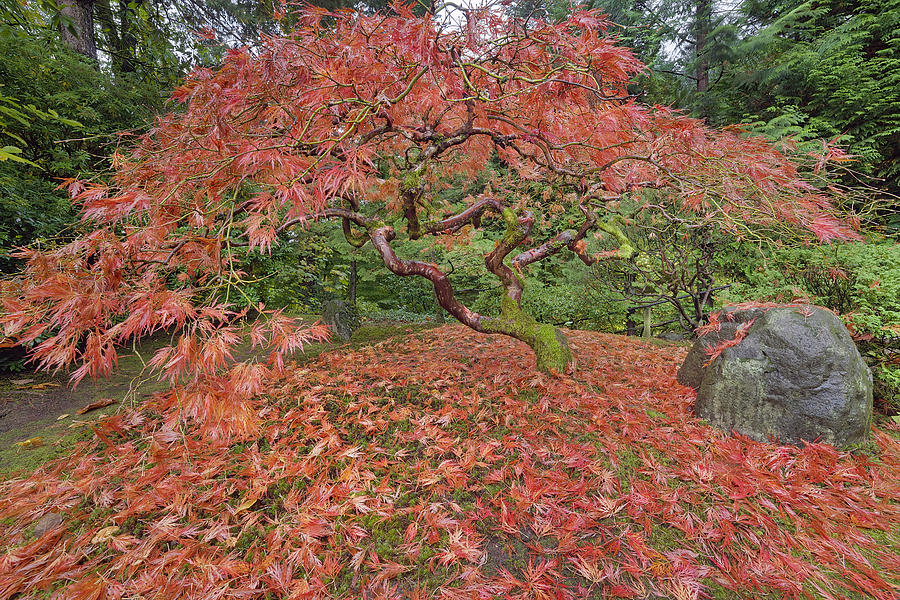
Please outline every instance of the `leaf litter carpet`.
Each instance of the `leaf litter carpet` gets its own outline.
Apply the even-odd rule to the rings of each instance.
[[[587,332],[570,333],[579,362],[575,375],[552,378],[538,374],[526,346],[506,338],[481,336],[456,325],[354,351],[337,350],[266,384],[267,395],[255,398],[260,424],[226,436],[209,410],[179,421],[172,394],[158,397],[139,410],[107,418],[96,426],[97,439],[25,478],[0,483],[0,598],[539,598],[866,598],[894,600],[898,593],[898,517],[900,445],[894,433],[874,431],[876,450],[857,456],[815,443],[799,449],[726,436],[692,417],[693,392],[673,380],[686,349],[654,346],[634,339]],[[34,522],[51,511],[63,515],[63,522],[35,539]]]

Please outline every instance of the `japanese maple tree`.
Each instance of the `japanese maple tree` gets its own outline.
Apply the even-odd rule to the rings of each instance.
[[[326,333],[272,311],[252,325],[251,340],[272,350],[268,364],[225,366],[239,337],[235,304],[245,277],[239,261],[247,247],[267,251],[289,229],[320,219],[338,219],[350,245],[372,244],[392,274],[428,278],[443,309],[475,331],[513,336],[533,347],[541,370],[562,370],[573,359],[562,332],[527,315],[521,305],[529,265],[563,251],[589,264],[610,255],[627,256],[634,251],[607,211],[624,194],[652,188],[676,210],[688,210],[738,236],[754,231],[803,231],[820,240],[856,237],[854,231],[836,216],[827,197],[803,179],[797,165],[766,142],[735,129],[718,131],[663,107],[645,107],[627,92],[627,83],[645,67],[609,34],[610,24],[597,12],[577,11],[558,24],[523,23],[493,11],[468,11],[464,26],[452,26],[397,3],[391,16],[305,10],[291,34],[267,39],[261,51],[232,50],[219,69],[197,69],[173,96],[181,107],[161,119],[133,148],[116,154],[108,181],[71,181],[68,187],[92,232],[61,247],[23,251],[27,264],[19,279],[3,284],[4,333],[19,342],[36,343],[33,356],[47,369],[78,363],[74,378],[107,374],[116,365],[116,346],[159,330],[178,330],[182,336],[155,356],[151,365],[173,378],[202,374],[192,391],[208,411],[222,398],[255,394],[261,370],[282,368],[283,355]],[[505,232],[484,259],[486,269],[497,278],[502,310],[497,317],[477,313],[457,299],[451,281],[438,265],[397,255],[394,240],[463,235],[491,219],[501,219]],[[455,212],[437,200],[440,191],[480,171],[492,160],[500,160],[503,172],[488,190]],[[584,217],[574,229],[559,231],[541,230],[548,199],[524,193],[521,181],[546,180],[561,194],[550,201]],[[592,252],[588,244],[603,236],[618,243],[618,251]]]

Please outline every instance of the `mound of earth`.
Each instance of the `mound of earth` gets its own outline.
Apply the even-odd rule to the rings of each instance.
[[[0,484],[0,597],[117,598],[583,598],[820,597],[894,599],[897,594],[900,442],[876,430],[877,461],[813,443],[799,449],[728,437],[692,416],[693,391],[673,379],[686,351],[611,335],[570,332],[579,369],[572,375],[552,379],[535,371],[533,357],[521,343],[450,326],[360,349],[329,352],[269,384],[250,408],[263,422],[240,435],[216,434],[216,423],[179,420],[162,395],[139,409],[104,419],[96,428],[97,438],[31,475]],[[50,512],[57,517],[35,537],[35,527]]]

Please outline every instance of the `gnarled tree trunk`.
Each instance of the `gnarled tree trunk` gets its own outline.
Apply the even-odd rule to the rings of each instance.
[[[562,372],[574,360],[563,332],[551,325],[540,323],[522,308],[522,296],[526,281],[519,270],[529,263],[538,260],[563,247],[559,240],[522,253],[513,259],[514,269],[504,263],[505,258],[525,241],[533,228],[534,217],[527,211],[519,217],[511,208],[503,208],[501,213],[507,225],[506,232],[494,250],[485,257],[485,266],[500,279],[504,292],[501,298],[501,311],[497,318],[482,318],[482,331],[508,335],[524,342],[532,348],[537,358],[537,369],[546,372]]]
[[[521,307],[521,298],[524,287],[524,278],[504,263],[504,259],[525,240],[533,225],[533,216],[529,213],[519,216],[495,200],[489,199],[477,203],[459,215],[445,220],[429,228],[428,232],[444,231],[458,226],[480,216],[486,208],[492,208],[501,213],[507,224],[507,232],[497,246],[485,259],[486,267],[499,278],[503,288],[500,314],[496,317],[488,317],[471,310],[456,299],[448,277],[434,264],[420,261],[399,259],[391,246],[395,233],[392,227],[369,222],[360,216],[356,216],[356,223],[369,229],[370,239],[390,271],[401,276],[419,275],[432,282],[438,304],[460,322],[479,332],[508,335],[528,344],[536,354],[537,368],[544,372],[561,373],[574,361],[568,342],[563,333],[552,325],[540,323]],[[517,269],[549,255],[580,240],[584,233],[564,232],[546,244],[523,252],[513,260]],[[335,216],[344,216],[344,211],[333,211]]]
[[[696,87],[697,91],[702,93],[707,91],[709,87],[709,60],[707,54],[707,39],[709,35],[711,27],[711,16],[712,5],[711,0],[697,0],[695,8],[695,20],[694,24],[695,42],[695,71]]]
[[[489,333],[498,333],[508,335],[524,342],[532,348],[536,356],[538,370],[545,372],[563,372],[569,364],[574,361],[567,339],[561,330],[549,324],[540,323],[531,315],[525,311],[514,301],[504,294],[501,303],[501,311],[499,317],[482,320],[482,331]]]
[[[411,238],[457,231],[469,223],[479,223],[485,211],[490,210],[501,215],[506,225],[506,231],[493,250],[485,256],[485,267],[500,280],[502,291],[500,315],[493,317],[484,316],[466,306],[456,298],[448,276],[436,264],[417,260],[407,260],[399,258],[390,243],[397,237],[394,228],[377,219],[358,213],[359,203],[353,196],[347,198],[350,208],[329,207],[318,214],[322,218],[341,218],[344,236],[350,244],[358,248],[370,240],[388,269],[398,276],[420,276],[432,282],[438,304],[461,323],[478,332],[509,335],[528,344],[535,352],[538,369],[545,372],[563,372],[574,360],[565,335],[554,326],[539,322],[522,308],[522,296],[525,286],[524,269],[529,265],[567,249],[589,266],[604,258],[630,258],[635,252],[622,230],[613,222],[605,222],[598,219],[586,202],[578,205],[586,219],[578,230],[565,230],[543,243],[518,253],[506,264],[506,258],[528,240],[534,224],[534,217],[528,210],[518,213],[495,198],[483,197],[459,213],[436,222],[422,224],[415,215],[415,194],[408,194],[406,221],[412,226]],[[619,250],[592,255],[587,252],[584,240],[587,232],[595,228],[611,235],[619,244]],[[297,218],[282,224],[279,231],[302,221]],[[366,233],[352,231],[351,224],[362,228]]]

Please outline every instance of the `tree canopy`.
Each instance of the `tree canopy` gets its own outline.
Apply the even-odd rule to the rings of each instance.
[[[892,21],[870,2],[610,0],[610,17],[555,0],[501,1],[484,10],[422,2],[409,5],[325,0],[296,14],[266,12],[285,5],[267,0],[0,0],[0,370],[28,369],[23,353],[54,374],[24,373],[0,384],[0,537],[0,596],[107,597],[512,598],[805,596],[895,598],[897,551],[900,379],[900,250],[868,189],[851,189],[853,160],[833,140],[849,121],[863,169],[890,178],[894,89],[875,80],[892,78]],[[680,340],[717,328],[723,303],[817,303],[839,314],[873,372],[875,408],[869,443],[844,452],[818,440],[794,447],[724,433],[696,415],[696,395],[674,377],[687,352]],[[329,335],[313,314],[364,322],[348,342],[318,343]],[[706,352],[712,365],[749,331],[749,322]],[[115,378],[73,390],[62,384],[113,374]],[[464,323],[434,328],[435,311]],[[58,456],[32,474],[6,476]]]
[[[856,238],[856,232],[837,217],[827,195],[807,181],[796,164],[763,139],[733,128],[717,131],[665,107],[640,105],[627,91],[628,82],[644,65],[606,33],[609,23],[596,12],[576,11],[559,24],[526,23],[489,11],[470,11],[462,28],[413,14],[408,6],[396,4],[391,15],[305,10],[291,34],[268,38],[262,51],[232,50],[219,69],[198,68],[172,96],[182,107],[159,119],[135,147],[116,152],[110,180],[69,180],[68,191],[81,206],[90,233],[58,248],[23,251],[27,263],[21,278],[3,285],[5,334],[36,345],[33,356],[46,368],[60,368],[79,362],[73,379],[108,374],[117,362],[116,346],[161,329],[178,328],[183,337],[155,357],[152,364],[171,377],[218,373],[239,337],[232,321],[243,314],[233,303],[246,276],[240,261],[248,249],[267,252],[287,229],[330,217],[341,220],[347,241],[356,246],[372,242],[390,272],[429,279],[442,308],[476,331],[511,335],[533,346],[541,368],[561,370],[572,359],[562,337],[552,326],[540,324],[520,308],[528,265],[566,249],[588,264],[633,251],[611,214],[623,193],[656,190],[651,210],[685,210],[737,237],[791,233],[821,241]],[[398,235],[462,244],[473,227],[483,227],[491,217],[501,217],[501,230],[484,262],[503,290],[500,317],[478,314],[457,299],[447,274],[436,264],[398,256],[392,244]],[[283,355],[324,332],[260,307],[268,317],[253,326],[252,340],[271,349],[269,368],[281,368]],[[460,176],[473,176],[493,160],[501,173],[491,186],[459,208],[440,203],[436,194]],[[582,214],[574,228],[553,228],[548,215],[568,211]],[[231,370],[230,390],[253,388],[247,365]],[[605,236],[618,242],[618,250],[595,253],[589,244]],[[533,179],[552,183],[551,192],[535,195],[526,185]],[[844,158],[839,150],[826,148],[817,165]]]

